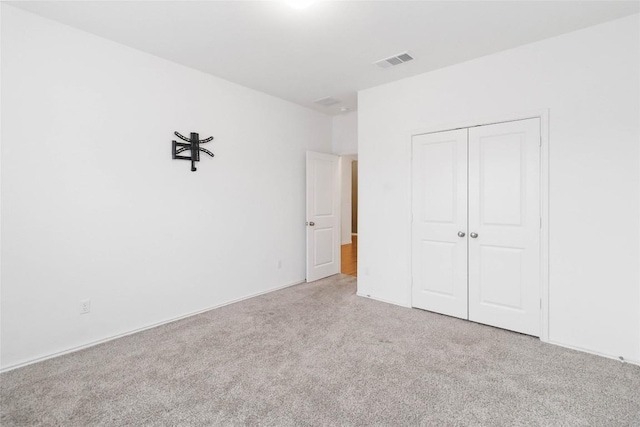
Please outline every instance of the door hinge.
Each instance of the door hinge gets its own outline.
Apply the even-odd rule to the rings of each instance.
[[[542,299],[540,299],[540,309],[542,309]]]

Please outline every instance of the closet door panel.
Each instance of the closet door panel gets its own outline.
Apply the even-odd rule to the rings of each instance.
[[[469,128],[469,319],[475,321],[539,337],[540,289],[540,132],[539,119],[524,120]]]
[[[467,129],[414,136],[412,154],[412,281],[412,306],[444,314],[467,319],[467,248],[466,237],[457,236],[459,232],[466,233],[467,211]]]

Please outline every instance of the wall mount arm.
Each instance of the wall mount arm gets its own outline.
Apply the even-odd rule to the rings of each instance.
[[[172,140],[172,159],[187,160],[191,161],[191,171],[196,171],[195,162],[200,161],[200,152],[202,152],[214,158],[214,154],[208,150],[200,147],[200,144],[204,144],[211,141],[215,138],[212,136],[203,140],[199,140],[199,134],[194,132],[190,133],[190,138],[187,138],[178,132],[177,131],[173,133],[180,139],[187,142],[183,143]],[[178,155],[185,151],[190,151],[190,156]]]

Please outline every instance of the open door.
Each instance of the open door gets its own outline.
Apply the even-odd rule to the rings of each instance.
[[[341,219],[340,198],[339,157],[334,155],[314,152],[307,152],[306,164],[307,238],[307,282],[311,282],[340,272],[340,223]]]

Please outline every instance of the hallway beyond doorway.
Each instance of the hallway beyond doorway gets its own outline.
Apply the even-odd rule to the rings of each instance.
[[[357,235],[352,235],[352,244],[341,245],[341,273],[357,277]]]

